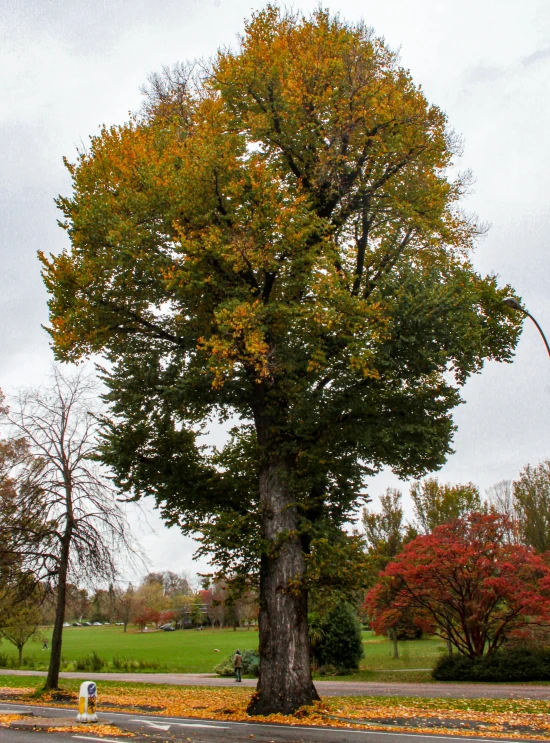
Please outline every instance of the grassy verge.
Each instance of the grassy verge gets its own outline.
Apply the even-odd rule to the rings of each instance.
[[[360,670],[353,673],[344,675],[322,675],[314,672],[313,676],[315,681],[331,681],[354,682],[393,683],[436,683],[432,677],[430,671],[418,671],[412,670],[404,672]]]

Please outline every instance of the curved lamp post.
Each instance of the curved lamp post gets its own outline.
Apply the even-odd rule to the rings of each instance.
[[[547,351],[550,357],[550,346],[539,324],[535,318],[526,310],[522,307],[518,301],[513,297],[509,296],[503,300],[504,304],[513,309],[521,312],[527,316],[533,321],[537,328],[545,344]]]

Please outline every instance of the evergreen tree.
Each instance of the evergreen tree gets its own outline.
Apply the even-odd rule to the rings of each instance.
[[[315,648],[315,656],[320,665],[332,665],[339,669],[354,670],[359,667],[359,663],[364,654],[362,642],[361,626],[353,606],[346,602],[339,602],[327,615],[323,625],[322,638]]]

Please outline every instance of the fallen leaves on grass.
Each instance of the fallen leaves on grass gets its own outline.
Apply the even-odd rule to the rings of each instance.
[[[502,737],[522,739],[550,738],[550,702],[545,700],[521,699],[436,699],[390,697],[385,698],[355,697],[326,698],[289,716],[278,714],[259,717],[249,716],[246,711],[253,690],[244,688],[206,687],[140,686],[136,684],[111,684],[100,685],[98,710],[108,707],[109,711],[134,712],[155,709],[155,713],[167,716],[234,721],[254,721],[294,725],[396,731],[401,731],[462,736],[470,736],[476,732],[483,732],[484,737]],[[66,703],[60,704],[51,693],[32,703],[45,705],[74,706]]]
[[[34,687],[27,688],[25,687],[21,688],[17,687],[0,687],[0,699],[7,700],[27,694],[32,694],[36,691]]]

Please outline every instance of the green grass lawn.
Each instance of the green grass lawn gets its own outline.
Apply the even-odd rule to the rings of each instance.
[[[365,670],[405,671],[411,669],[431,669],[445,650],[445,645],[439,638],[432,638],[398,642],[399,659],[394,659],[393,654],[393,644],[383,637],[375,636],[373,632],[363,632],[363,641],[365,654],[360,667]]]
[[[204,630],[200,632],[195,630],[139,633],[132,627],[125,634],[122,627],[71,627],[64,629],[62,655],[65,663],[87,656],[93,651],[104,660],[111,662],[115,656],[155,664],[159,667],[144,670],[164,672],[197,673],[211,673],[215,665],[237,649],[258,649],[258,632],[253,630]],[[42,642],[29,642],[24,649],[25,666],[34,666],[37,670],[46,669],[49,659],[49,651],[41,651]],[[0,653],[16,658],[16,649],[4,640],[0,646]],[[43,631],[46,637],[51,637],[51,627]]]
[[[150,668],[136,670],[189,673],[213,673],[213,667],[237,648],[258,650],[258,632],[253,630],[213,630],[139,633],[132,627],[125,634],[122,627],[72,627],[64,629],[63,648],[64,666],[66,670],[75,670],[74,663],[77,659],[90,655],[93,651],[108,663],[112,663],[114,657],[151,664]],[[363,637],[365,653],[359,672],[343,678],[350,680],[388,680],[411,681],[428,680],[431,674],[417,669],[431,669],[443,650],[442,641],[434,639],[399,642],[399,659],[393,659],[393,647],[387,640],[365,631]],[[49,651],[41,651],[42,642],[29,642],[24,650],[25,666],[45,671],[49,658]],[[5,654],[12,658],[16,658],[16,649],[4,640],[0,647],[0,655]],[[47,637],[51,637],[51,628],[43,632]]]

